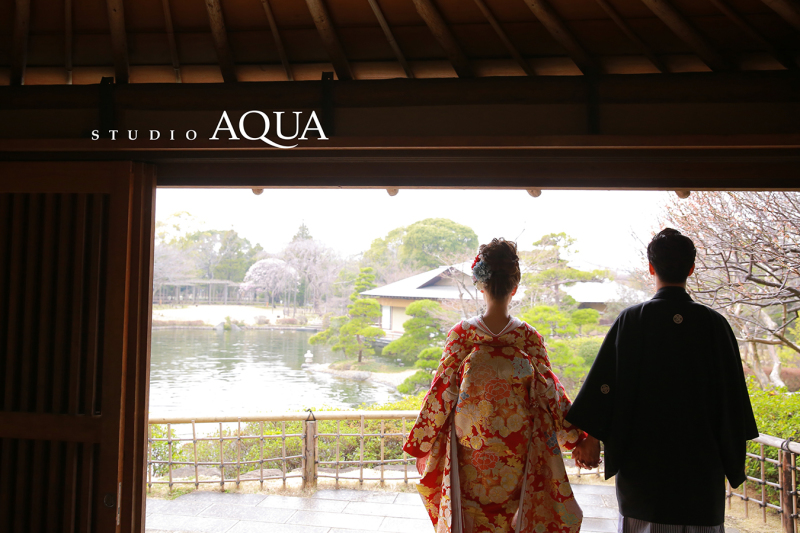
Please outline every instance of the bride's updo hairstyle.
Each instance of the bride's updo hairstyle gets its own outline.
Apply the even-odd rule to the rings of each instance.
[[[506,298],[520,282],[521,275],[516,243],[502,238],[494,238],[490,243],[480,245],[479,254],[488,267],[491,274],[487,281],[480,283],[482,289],[486,290],[494,299]]]

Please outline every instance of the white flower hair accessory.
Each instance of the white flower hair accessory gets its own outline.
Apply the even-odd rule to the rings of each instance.
[[[472,264],[472,278],[474,285],[479,283],[484,284],[491,278],[492,273],[488,264],[483,260],[482,254],[478,254]]]

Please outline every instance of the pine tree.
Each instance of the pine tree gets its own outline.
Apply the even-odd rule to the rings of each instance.
[[[381,316],[380,306],[376,300],[362,296],[361,292],[375,287],[374,281],[375,275],[372,268],[362,268],[355,282],[355,288],[350,297],[351,303],[348,307],[347,315],[333,318],[330,327],[323,331],[312,336],[308,341],[312,344],[326,344],[331,345],[334,352],[340,350],[348,357],[357,355],[360,364],[364,356],[375,354],[371,344],[386,333],[374,324]]]

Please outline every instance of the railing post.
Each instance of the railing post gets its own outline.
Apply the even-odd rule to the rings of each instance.
[[[304,462],[303,473],[303,484],[304,488],[315,488],[317,484],[317,430],[317,425],[316,421],[304,421],[304,449],[303,458]]]
[[[791,461],[791,451],[780,450],[780,491],[783,529],[784,533],[795,533],[793,513],[793,495]]]

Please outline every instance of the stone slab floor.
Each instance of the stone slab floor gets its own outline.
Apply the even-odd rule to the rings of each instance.
[[[433,530],[418,494],[339,489],[335,490],[319,490],[311,497],[298,497],[270,495],[208,492],[196,492],[184,495],[173,500],[147,499],[146,533],[179,532],[223,533],[362,533],[366,531],[397,533],[422,533]],[[582,533],[613,533],[617,531],[618,510],[614,486],[572,484],[576,497],[584,512]]]

